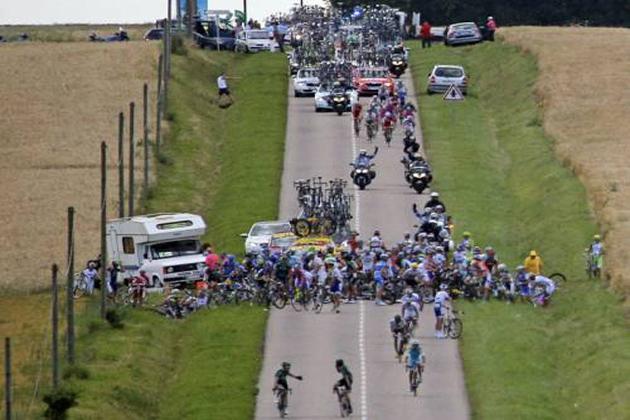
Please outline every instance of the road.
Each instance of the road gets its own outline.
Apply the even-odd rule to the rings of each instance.
[[[333,363],[338,358],[344,359],[354,375],[355,381],[351,397],[354,408],[353,418],[378,420],[400,418],[445,418],[451,420],[466,419],[470,416],[462,368],[456,340],[437,340],[433,335],[433,314],[430,306],[425,307],[416,333],[427,356],[427,368],[417,397],[411,396],[403,366],[395,359],[388,321],[401,310],[399,305],[379,307],[372,302],[342,305],[340,315],[325,311],[320,314],[295,312],[291,307],[271,312],[266,335],[263,369],[260,378],[256,414],[257,419],[279,418],[271,390],[274,374],[283,360],[293,363],[292,373],[305,376],[303,381],[288,380],[293,391],[289,401],[289,419],[339,419],[338,403],[332,392],[332,384],[339,378]],[[285,157],[280,206],[280,218],[287,219],[296,216],[297,206],[293,180],[320,176],[329,179],[337,177],[347,179],[351,185],[349,164],[361,147],[371,151],[363,129],[358,139],[353,136],[351,114],[340,117],[333,113],[315,114],[312,98],[294,98],[290,90]],[[387,245],[401,240],[404,233],[412,230],[415,218],[411,211],[412,203],[424,204],[427,195],[420,197],[406,185],[400,160],[402,156],[402,136],[397,132],[391,148],[387,148],[380,132],[376,143],[381,148],[375,160],[377,175],[373,183],[364,191],[354,190],[355,201],[353,205],[355,226],[363,238],[369,238],[375,229],[379,229]],[[411,97],[415,97],[408,73],[403,78]],[[417,139],[421,141],[420,125],[417,120]]]

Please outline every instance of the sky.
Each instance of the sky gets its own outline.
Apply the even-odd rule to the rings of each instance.
[[[153,22],[157,19],[165,17],[167,12],[167,0],[0,0],[0,25],[13,24],[43,24],[66,23],[138,23]],[[247,0],[248,16],[260,20],[273,13],[280,12],[288,12],[297,0]],[[208,8],[213,9],[242,10],[243,0],[208,0]],[[323,4],[323,0],[304,0],[304,4]]]

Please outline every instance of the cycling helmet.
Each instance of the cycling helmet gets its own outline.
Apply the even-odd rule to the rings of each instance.
[[[420,265],[416,262],[412,262],[414,263],[411,263],[410,267],[413,269],[417,269],[419,266]]]
[[[402,320],[401,315],[397,314],[396,316],[395,314],[394,321],[398,323]]]
[[[439,193],[437,192],[433,192],[429,195],[433,198],[437,198],[439,197]]]
[[[522,265],[520,265],[516,267],[516,270],[520,272],[525,270],[525,267]]]
[[[439,287],[440,289],[441,290],[446,290],[448,287],[446,283],[442,283],[442,285],[441,283]]]
[[[465,232],[461,235],[465,238],[469,238],[471,236],[470,232],[467,231]]]
[[[96,268],[96,264],[93,262],[89,262],[88,264],[88,268]],[[143,272],[143,270],[140,270],[140,272]]]
[[[366,155],[367,153],[368,152],[364,149],[360,149],[359,154],[360,155]]]
[[[431,213],[431,208],[429,207],[425,207],[423,212],[426,213]]]
[[[502,263],[503,264],[499,264],[498,267],[497,266],[499,272],[507,272],[508,270],[507,265]]]
[[[380,260],[385,261],[387,261],[388,257],[389,256],[385,253],[383,253],[382,255],[381,253]]]
[[[282,364],[282,368],[286,370],[289,370],[291,368],[291,364],[288,362],[283,362]]]
[[[413,290],[409,288],[405,291],[405,294],[409,297],[411,297],[413,294]]]
[[[436,212],[443,211],[444,209],[445,208],[441,205],[437,205],[435,208]]]
[[[335,363],[336,367],[338,367],[338,368],[343,366],[344,365],[344,361],[341,359],[337,359]]]
[[[379,230],[375,230],[373,235],[376,236],[380,236],[380,232]]]
[[[599,241],[601,238],[599,234],[597,234],[593,236],[593,239],[597,241]]]
[[[411,339],[410,345],[412,348],[416,348],[420,346],[420,344],[418,340],[417,339],[413,339],[412,341]]]
[[[493,20],[493,17],[492,16],[488,16],[487,20]]]

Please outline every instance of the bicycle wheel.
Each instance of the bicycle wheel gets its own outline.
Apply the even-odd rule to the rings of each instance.
[[[290,300],[291,305],[296,312],[301,312],[302,310],[302,305],[300,301],[299,297],[293,296]]]
[[[87,289],[87,284],[83,276],[79,274],[79,277],[75,276],[74,282],[73,295],[74,298],[79,298],[84,295]]]
[[[285,294],[284,293],[280,294],[277,293],[273,296],[272,305],[278,309],[282,309],[286,306],[287,302],[287,298]]]
[[[327,236],[332,236],[335,232],[337,228],[337,224],[336,223],[333,219],[329,218],[325,218],[321,221],[320,228],[322,233]]]
[[[411,384],[410,384],[414,397],[417,396],[417,390],[418,386],[417,377],[418,375],[417,370],[414,369],[411,374]]]
[[[448,336],[452,339],[456,339],[460,338],[463,330],[463,324],[461,320],[457,318],[455,318],[450,321],[448,328]]]
[[[433,295],[433,291],[431,287],[423,287],[421,290],[421,294],[423,303],[428,303],[432,302],[434,298]]]
[[[297,236],[302,237],[308,236],[311,232],[312,227],[310,222],[306,219],[299,219],[295,222],[294,227],[294,232]]]
[[[556,272],[558,273],[554,273],[549,276],[550,279],[557,283],[563,283],[567,281],[567,278],[562,273]]]
[[[305,311],[309,311],[312,307],[313,303],[313,299],[311,297],[310,293],[307,292],[303,292],[300,300],[302,306]]]

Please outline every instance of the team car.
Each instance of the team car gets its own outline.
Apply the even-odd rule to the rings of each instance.
[[[317,90],[315,94],[315,112],[332,111],[333,107],[329,100],[330,95],[332,90],[331,86],[327,84],[321,84]],[[353,103],[358,102],[358,94],[356,90],[351,88],[346,89],[346,94],[350,97],[345,111],[351,111]]]
[[[383,67],[367,67],[356,69],[353,79],[353,84],[355,88],[360,96],[374,95],[377,94],[381,86],[384,85],[393,91],[394,86],[394,82],[387,68]]]
[[[306,96],[310,96],[315,95],[316,92],[320,83],[318,75],[318,70],[315,68],[303,68],[298,71],[293,80],[294,92],[294,97]]]

